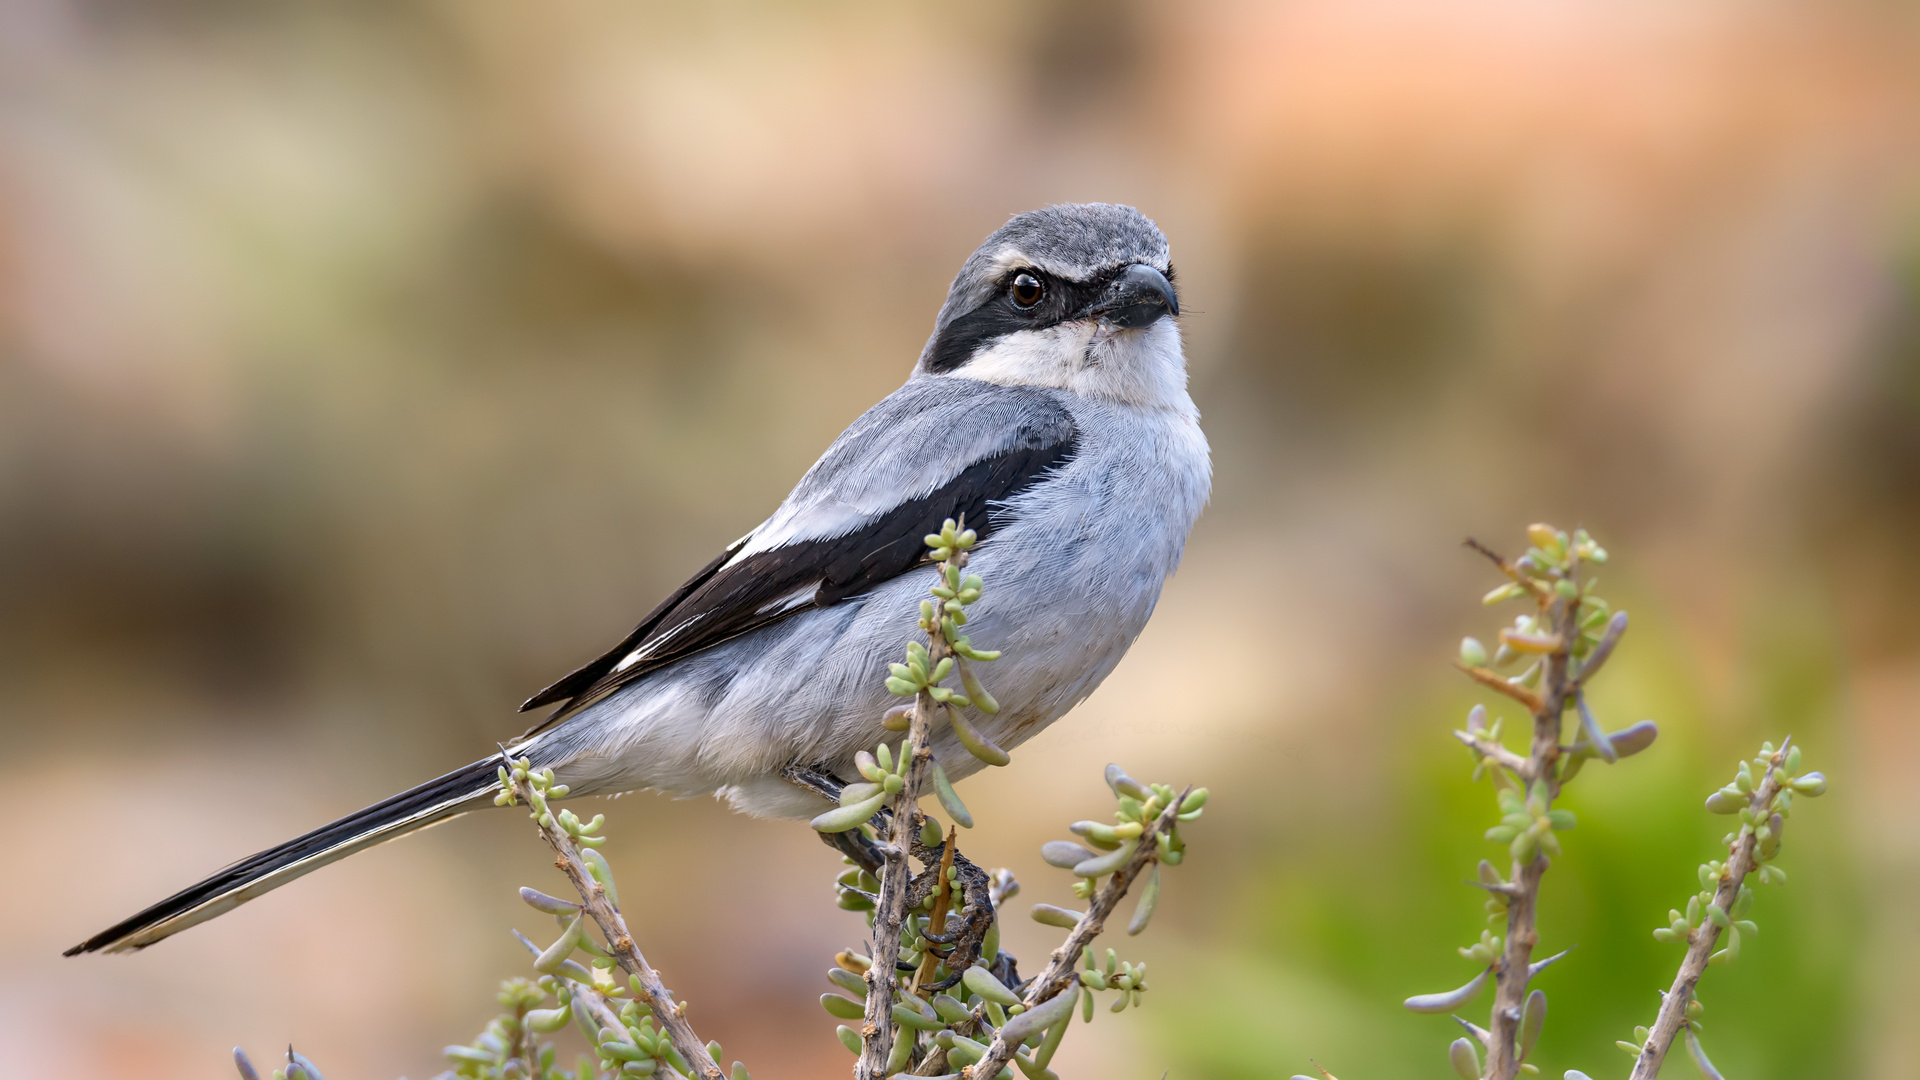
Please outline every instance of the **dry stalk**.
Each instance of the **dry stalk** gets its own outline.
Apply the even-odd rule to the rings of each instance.
[[[929,915],[928,930],[935,934],[944,934],[946,930],[946,918],[950,904],[951,892],[947,885],[953,865],[957,838],[957,826],[949,826],[940,864],[940,873],[936,876],[934,888],[934,903]],[[940,959],[930,948],[913,979],[910,989],[918,994],[920,984],[931,977]],[[993,958],[986,958],[990,963]]]
[[[1081,916],[1063,943],[1052,952],[1047,967],[1029,982],[1022,1002],[1028,1012],[1058,993],[1079,993],[1076,969],[1082,951],[1104,930],[1104,922],[1148,865],[1158,858],[1157,836],[1170,831],[1177,822],[1180,809],[1193,789],[1189,787],[1173,800],[1140,836],[1138,849],[1126,865],[1112,874],[1095,894],[1087,911]],[[997,1034],[983,1060],[961,1071],[962,1080],[990,1080],[1011,1062],[1016,1047]]]
[[[714,1064],[704,1042],[693,1031],[680,1004],[674,1001],[657,972],[650,966],[638,948],[618,908],[612,902],[602,884],[593,877],[571,836],[557,824],[537,824],[542,837],[556,853],[555,865],[568,877],[581,897],[588,914],[600,928],[607,943],[606,948],[621,969],[637,979],[642,993],[673,1045],[696,1076],[705,1080],[724,1080],[720,1069]],[[506,762],[514,796],[532,806],[532,787],[526,779],[513,779],[513,762]]]
[[[1657,1018],[1636,1062],[1630,1080],[1655,1080],[1672,1045],[1686,1026],[1686,1009],[1707,967],[1722,930],[1711,920],[1706,920],[1689,934],[1689,947],[1673,983],[1664,996]],[[1728,860],[1717,884],[1713,903],[1723,912],[1731,912],[1746,877],[1757,868],[1755,825],[1743,824],[1731,846]],[[1756,814],[1762,814],[1782,788],[1783,765],[1791,740],[1787,738],[1772,756],[1766,772],[1757,785],[1748,804]]]
[[[1531,690],[1514,684],[1496,672],[1484,667],[1470,667],[1456,662],[1456,667],[1475,681],[1514,699],[1536,715],[1546,707],[1542,697]]]

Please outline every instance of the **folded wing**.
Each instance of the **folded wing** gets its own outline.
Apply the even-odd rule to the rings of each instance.
[[[810,470],[772,517],[711,562],[652,611],[619,645],[526,701],[522,710],[560,703],[542,727],[682,657],[808,609],[826,607],[865,592],[921,563],[925,549],[921,539],[949,518],[963,518],[985,540],[1006,523],[1006,502],[1070,459],[1079,435],[1057,391],[1028,387],[1006,387],[960,378],[922,378],[910,382],[856,420]]]

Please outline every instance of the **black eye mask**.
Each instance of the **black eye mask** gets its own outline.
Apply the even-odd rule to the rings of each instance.
[[[1005,336],[1023,330],[1041,330],[1085,316],[1105,294],[1111,282],[1127,268],[1117,268],[1091,281],[1081,282],[1059,277],[1031,267],[1018,267],[1005,272],[991,296],[971,311],[952,320],[942,329],[928,357],[927,368],[932,373],[949,373],[961,367],[982,349]],[[1012,281],[1021,274],[1031,274],[1042,282],[1043,293],[1038,303],[1026,308],[1019,307],[1013,296]]]

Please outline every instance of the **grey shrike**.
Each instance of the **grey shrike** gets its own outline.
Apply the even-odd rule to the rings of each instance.
[[[961,514],[982,538],[969,566],[991,585],[969,614],[971,637],[1005,651],[990,680],[1002,711],[977,718],[983,733],[1005,748],[1022,742],[1086,698],[1115,666],[1148,619],[1210,491],[1209,450],[1188,391],[1167,240],[1153,222],[1129,206],[1059,205],[1014,216],[962,265],[909,380],[846,428],[770,517],[667,596],[619,645],[532,697],[522,708],[558,708],[508,749],[556,772],[576,796],[650,789],[682,796],[715,793],[748,814],[806,818],[827,807],[821,796],[782,778],[794,764],[853,779],[855,753],[885,739],[886,669],[914,628],[930,572],[921,538]],[[138,950],[361,849],[490,804],[499,787],[492,755],[230,866],[73,947],[75,952]],[[981,766],[944,730],[933,751],[955,779]]]

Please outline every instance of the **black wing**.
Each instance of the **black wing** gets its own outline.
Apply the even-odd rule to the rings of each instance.
[[[1004,503],[1070,459],[1079,435],[1066,411],[1048,396],[1037,410],[1030,390],[1018,404],[1017,422],[994,439],[1002,447],[973,461],[930,492],[870,516],[840,535],[797,539],[738,558],[753,536],[735,543],[655,608],[619,645],[527,700],[521,711],[561,702],[561,706],[540,728],[632,681],[690,654],[806,610],[826,607],[870,590],[920,564],[925,552],[923,536],[938,531],[947,518],[962,518],[984,541],[1007,522]],[[859,435],[860,423],[848,435]]]

